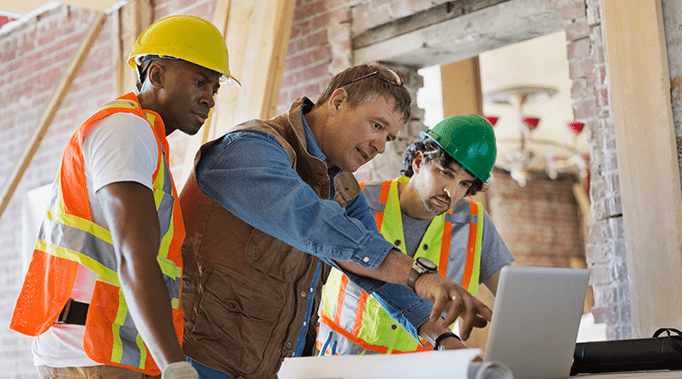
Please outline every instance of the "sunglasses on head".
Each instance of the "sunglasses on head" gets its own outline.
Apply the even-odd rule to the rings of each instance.
[[[368,78],[372,76],[377,75],[377,77],[383,81],[396,86],[401,86],[404,84],[401,78],[394,70],[386,69],[392,77],[390,78],[385,78],[380,71],[375,71],[369,74],[356,78],[345,83],[338,88],[340,88],[363,79]]]

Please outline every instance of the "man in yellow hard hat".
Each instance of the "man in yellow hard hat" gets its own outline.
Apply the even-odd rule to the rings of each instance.
[[[434,328],[449,326],[459,315],[462,319],[464,340],[474,326],[484,326],[491,315],[490,310],[458,284],[437,273],[428,262],[415,261],[381,236],[352,172],[384,151],[387,143],[395,139],[400,129],[410,118],[410,96],[398,74],[380,65],[362,64],[346,69],[334,76],[315,103],[306,97],[296,100],[288,112],[269,120],[251,120],[235,127],[225,135],[203,146],[195,159],[196,165],[180,195],[187,234],[182,250],[184,265],[182,306],[186,326],[183,348],[194,366],[208,378],[275,378],[285,357],[311,355],[315,340],[316,312],[324,282],[331,266],[340,268],[366,291],[375,293],[412,336],[422,335],[432,340],[439,337],[422,328],[427,323]]]
[[[196,134],[206,120],[221,82],[238,83],[230,76],[227,47],[218,29],[207,21],[193,16],[171,16],[155,22],[139,36],[127,63],[139,73],[138,93],[131,92],[105,105],[82,123],[67,143],[60,168],[53,187],[49,208],[41,226],[30,265],[9,328],[34,337],[32,352],[41,378],[140,378],[161,375],[165,378],[197,378],[198,374],[187,361],[181,347],[183,324],[179,308],[182,274],[181,247],[185,234],[177,193],[169,168],[169,146],[166,137],[176,130],[191,135]]]
[[[402,176],[392,180],[363,183],[363,192],[383,236],[397,246],[406,254],[416,259],[426,258],[438,263],[440,273],[458,283],[473,294],[477,293],[479,284],[483,283],[495,296],[501,268],[515,261],[481,204],[463,197],[475,195],[487,185],[496,157],[496,141],[492,125],[482,117],[474,114],[449,117],[424,133],[422,137],[407,147],[404,156]],[[414,339],[382,309],[378,302],[337,269],[333,269],[323,289],[323,304],[320,308],[320,323],[316,346],[324,354],[397,354],[445,348],[449,349],[466,347],[448,326],[439,331],[435,345]]]

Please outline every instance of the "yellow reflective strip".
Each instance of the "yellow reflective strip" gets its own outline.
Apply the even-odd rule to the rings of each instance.
[[[94,259],[80,252],[50,244],[42,240],[36,240],[35,249],[46,252],[47,254],[77,262],[89,268],[99,275],[104,281],[115,286],[120,287],[120,285],[117,274],[115,271],[109,269]]]
[[[163,190],[162,190],[155,186],[154,188],[155,188],[153,192],[154,195],[155,205],[157,212],[163,199],[164,194]],[[160,173],[159,176],[163,176]],[[158,175],[157,178],[158,180]]]
[[[150,123],[150,124],[154,125],[156,117],[156,115],[151,113],[145,113],[145,115],[147,119]]]
[[[113,241],[110,232],[104,228],[92,222],[77,216],[59,212],[56,212],[48,209],[46,216],[48,219],[61,224],[70,226],[89,233],[102,240],[113,245]]]
[[[180,299],[175,298],[171,299],[171,304],[174,309],[178,309],[179,305],[179,300]]]
[[[440,263],[440,259],[443,240],[443,233],[445,222],[445,214],[442,214],[433,218],[420,242],[419,247],[414,258],[420,257],[424,257],[434,262]],[[423,250],[422,246],[426,244],[429,246],[428,250]],[[402,223],[402,219],[398,222]]]
[[[398,247],[405,255],[405,241],[398,195],[397,184],[403,176],[397,179],[392,181],[385,206],[381,229],[381,233],[387,241],[395,244],[396,239],[401,241]]]
[[[171,218],[169,221],[169,227],[167,233],[163,237],[161,241],[160,246],[159,256],[166,258],[168,255],[170,249],[170,245],[172,242],[174,234],[174,225],[173,221],[175,216],[173,214],[173,210],[171,210]],[[177,273],[175,274],[169,274],[170,277],[177,277]]]
[[[140,352],[140,363],[138,367],[138,368],[143,369],[144,369],[146,360],[147,353],[147,349],[139,333],[138,333],[136,338],[136,342],[139,350]]]
[[[157,257],[157,261],[164,275],[165,275],[171,278],[177,278],[177,272],[175,263],[171,260],[165,257],[158,255]]]
[[[111,361],[117,363],[121,363],[122,356],[123,352],[123,347],[120,334],[120,326],[124,324],[127,311],[127,305],[126,305],[122,289],[119,288],[119,303],[117,309],[117,313],[116,318],[112,325],[113,341]]]
[[[335,312],[336,302],[340,290],[341,284],[341,279],[343,274],[337,268],[332,268],[327,280],[323,288],[323,298],[327,298],[333,301],[324,301],[323,306],[323,310],[325,315],[331,320],[333,320]]]
[[[125,108],[132,109],[136,108],[136,106],[127,101],[123,102],[115,102],[117,101],[110,103],[100,108],[100,110],[108,109],[113,108]]]
[[[483,228],[483,213],[482,204],[477,202],[476,205],[478,210],[477,221],[477,234],[475,250],[475,255],[473,271],[471,277],[471,283],[469,287],[469,292],[475,295],[478,291],[478,285],[480,274],[480,263],[481,251]]]
[[[112,324],[112,328],[113,342],[111,360],[113,362],[120,363],[122,356],[122,344],[119,333],[120,327],[118,324]]]
[[[161,192],[163,192],[164,177],[165,175],[163,165],[159,168],[159,171],[157,176],[153,181],[153,188],[157,189]],[[158,202],[157,204],[157,210],[158,208]]]

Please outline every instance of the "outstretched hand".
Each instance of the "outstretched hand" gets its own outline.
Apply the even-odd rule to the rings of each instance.
[[[476,298],[460,285],[450,280],[439,274],[425,274],[420,276],[415,285],[416,291],[419,296],[428,300],[434,305],[429,319],[438,327],[447,327],[454,323],[458,316],[462,318],[461,327],[461,337],[464,341],[468,339],[471,331],[474,327],[479,328],[485,327],[490,320],[492,315],[492,310],[482,302]],[[440,316],[445,313],[443,317]]]

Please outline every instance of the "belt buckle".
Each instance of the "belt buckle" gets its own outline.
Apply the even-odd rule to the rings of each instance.
[[[63,309],[55,322],[55,324],[65,324],[68,318],[71,306],[73,303],[73,299],[69,298]]]

